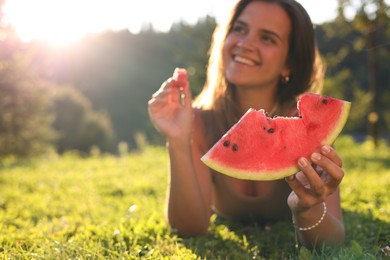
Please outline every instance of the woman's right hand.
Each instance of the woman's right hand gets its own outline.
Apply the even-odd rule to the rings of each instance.
[[[191,138],[192,124],[192,99],[188,80],[186,73],[183,69],[176,69],[174,76],[165,81],[157,92],[153,94],[152,98],[148,101],[148,110],[151,121],[157,130],[167,138],[168,140],[180,138],[184,138],[188,140]],[[180,72],[185,73],[184,77],[175,75]]]

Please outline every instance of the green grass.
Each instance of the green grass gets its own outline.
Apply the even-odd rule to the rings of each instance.
[[[0,160],[0,259],[137,259],[141,258],[156,259],[294,259],[380,259],[390,258],[390,251],[386,247],[390,246],[390,148],[383,143],[377,150],[373,148],[370,142],[355,144],[350,137],[341,137],[335,145],[344,160],[345,176],[342,186],[342,203],[346,225],[347,241],[342,248],[325,248],[315,251],[294,248],[294,233],[290,222],[278,222],[266,227],[255,223],[247,225],[228,222],[213,216],[209,235],[202,237],[179,237],[168,228],[163,215],[167,181],[167,155],[164,148],[147,146],[141,151],[118,157],[107,155],[100,155],[84,158],[71,153],[61,156],[53,156],[28,162],[10,158]]]

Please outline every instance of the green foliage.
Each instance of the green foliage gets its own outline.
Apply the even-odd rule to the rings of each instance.
[[[390,80],[388,76],[390,72],[388,64],[390,56],[388,45],[390,41],[389,25],[390,21],[389,5],[384,0],[361,0],[357,1],[345,0],[339,0],[339,15],[335,21],[323,24],[317,27],[317,41],[327,65],[327,78],[325,82],[325,90],[342,98],[352,101],[354,108],[347,129],[352,132],[366,133],[368,124],[367,119],[370,112],[374,110],[379,112],[379,125],[383,133],[390,133],[388,118],[390,110],[388,99]],[[344,15],[345,9],[352,6],[357,14],[349,21]]]
[[[52,118],[48,112],[49,101],[47,94],[50,84],[35,78],[26,66],[24,60],[17,56],[13,59],[0,61],[0,157],[9,155],[24,156],[30,156],[35,154],[45,152],[55,138],[55,134],[51,127]]]
[[[54,129],[58,131],[59,137],[55,143],[58,152],[62,153],[68,150],[77,150],[83,152],[89,152],[91,148],[95,146],[102,151],[112,151],[113,147],[114,133],[110,119],[106,113],[94,111],[89,100],[76,89],[70,86],[57,86],[53,91],[52,100],[52,112],[55,118],[53,123]]]
[[[198,23],[194,26],[187,25],[182,23],[175,24],[172,29],[168,34],[170,46],[177,46],[173,50],[173,54],[175,63],[188,69],[190,84],[193,96],[195,96],[200,93],[206,80],[206,66],[208,62],[208,55],[212,38],[212,33],[216,27],[216,23],[215,19],[209,16],[206,16],[198,21]]]
[[[130,148],[137,148],[135,136],[138,132],[143,132],[150,142],[157,143],[163,143],[161,136],[156,132],[149,119],[147,112],[147,103],[153,94],[167,78],[171,76],[176,67],[183,67],[188,69],[192,92],[197,95],[203,86],[206,76],[207,53],[210,45],[211,35],[216,23],[212,17],[206,17],[193,26],[182,23],[175,24],[170,32],[164,33],[155,32],[149,29],[143,31],[138,34],[133,34],[126,30],[115,32],[110,31],[94,35],[75,45],[60,51],[46,47],[44,52],[40,46],[30,46],[29,48],[35,60],[42,61],[35,63],[34,68],[39,71],[44,77],[58,84],[70,84],[82,92],[91,102],[95,109],[107,111],[119,142],[123,141],[128,143]]]
[[[383,142],[376,150],[370,141],[360,144],[355,143],[351,137],[340,137],[335,145],[344,160],[345,177],[341,185],[342,206],[344,211],[347,239],[344,247],[338,248],[322,248],[317,250],[295,249],[294,234],[290,220],[263,225],[259,223],[235,223],[213,216],[209,234],[201,237],[180,237],[169,229],[163,215],[167,183],[168,161],[166,150],[161,147],[145,146],[143,150],[115,157],[110,155],[82,158],[72,153],[29,161],[18,160],[10,157],[0,161],[0,258],[11,259],[188,259],[380,259],[390,258],[390,195],[388,191],[390,187],[389,171],[390,165],[390,148]]]
[[[21,55],[15,55],[13,59],[3,60],[0,65],[0,157],[9,155],[22,156],[29,156],[42,154],[54,145],[59,152],[74,149],[83,152],[88,152],[94,146],[103,151],[113,151],[114,131],[109,117],[106,113],[94,111],[91,104],[77,89],[67,86],[61,86],[42,80],[36,73],[28,67],[30,63]]]

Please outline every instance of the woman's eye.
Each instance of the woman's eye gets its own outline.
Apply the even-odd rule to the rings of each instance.
[[[261,35],[261,39],[262,41],[274,44],[276,43],[275,39],[272,37],[267,35],[263,35],[262,37]]]
[[[241,26],[237,25],[235,25],[234,27],[233,25],[232,32],[237,33],[243,33],[245,32],[245,28]]]

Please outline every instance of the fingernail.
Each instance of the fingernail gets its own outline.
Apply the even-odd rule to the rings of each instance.
[[[321,158],[321,154],[317,153],[313,153],[311,157],[311,158],[313,161],[317,161],[321,160],[322,156]]]
[[[304,158],[300,158],[298,161],[299,166],[301,166],[303,168],[307,166],[308,165],[308,161]]]
[[[331,150],[329,146],[325,145],[321,148],[321,150],[323,153],[324,154],[328,154]]]

